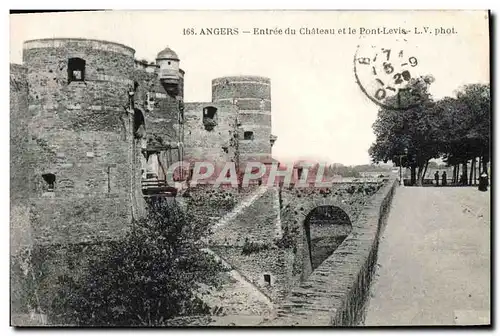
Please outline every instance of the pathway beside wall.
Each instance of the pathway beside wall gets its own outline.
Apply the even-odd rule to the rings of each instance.
[[[490,192],[480,192],[475,188],[470,187],[456,188],[428,188],[405,187],[397,189],[386,227],[380,242],[378,254],[378,264],[367,309],[364,326],[416,325],[467,325],[490,324]]]

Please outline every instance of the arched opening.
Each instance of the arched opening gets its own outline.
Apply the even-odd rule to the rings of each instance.
[[[145,126],[145,119],[142,110],[138,109],[139,108],[134,108],[134,134],[135,138],[142,138],[146,135]]]
[[[211,131],[217,124],[217,108],[212,106],[208,106],[203,108],[203,124],[206,130]]]
[[[339,207],[328,205],[323,205],[315,208],[307,215],[304,221],[304,225],[305,235],[309,249],[311,265],[313,270],[319,266],[327,257],[331,255],[350,233],[352,229],[352,225],[348,215]]]

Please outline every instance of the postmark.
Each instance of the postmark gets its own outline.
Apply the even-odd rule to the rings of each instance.
[[[406,40],[385,41],[377,44],[365,43],[360,43],[357,48],[354,57],[354,70],[355,78],[361,90],[371,101],[384,108],[395,110],[406,110],[419,105],[421,101],[420,92],[413,89],[411,85],[421,74],[420,55],[410,48]]]

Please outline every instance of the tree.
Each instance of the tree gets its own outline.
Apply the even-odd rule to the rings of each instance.
[[[490,122],[491,118],[490,88],[488,84],[469,84],[461,88],[457,93],[457,100],[462,107],[461,111],[464,115],[464,122],[461,126],[461,131],[467,144],[466,148],[470,158],[481,157],[483,166],[482,170],[487,172],[487,164],[490,159],[490,132],[491,126]]]
[[[332,164],[328,167],[327,172],[328,176],[340,175],[343,177],[352,177],[356,178],[361,176],[354,166],[343,166],[345,165],[338,163],[334,163],[336,164]]]
[[[428,163],[428,168],[434,169],[438,169],[439,167],[438,163],[433,161],[432,161]]]
[[[428,91],[429,86],[434,80],[432,76],[423,76],[410,80],[406,88],[412,93],[409,97],[405,96],[401,97],[386,97],[385,106],[396,105],[396,99],[406,99],[404,106],[412,106],[405,110],[398,110],[386,108],[381,108],[373,127],[376,139],[370,148],[369,153],[374,163],[392,161],[398,166],[402,165],[410,168],[412,184],[421,185],[425,170],[430,159],[439,157],[439,151],[442,140],[439,130],[440,115],[433,109],[434,103]]]
[[[161,325],[169,318],[177,316],[207,313],[207,308],[197,297],[196,292],[201,282],[210,286],[217,285],[218,273],[224,269],[209,255],[201,251],[200,239],[208,233],[206,224],[196,221],[188,214],[182,211],[176,203],[162,200],[149,203],[148,217],[139,222],[123,242],[110,244],[107,250],[93,261],[92,267],[87,270],[81,279],[77,280],[66,277],[60,280],[60,294],[53,303],[53,309],[58,320],[68,324],[102,326],[128,326]]]
[[[441,123],[441,131],[446,141],[443,142],[441,150],[448,165],[453,166],[458,175],[459,165],[462,164],[462,183],[467,183],[467,163],[471,160],[470,184],[472,181],[472,174],[475,169],[476,157],[482,162],[482,170],[486,171],[487,165],[490,155],[490,121],[491,117],[490,102],[490,92],[489,85],[483,84],[470,84],[461,88],[457,93],[457,98],[446,97],[436,103],[435,109],[441,111],[442,118]]]

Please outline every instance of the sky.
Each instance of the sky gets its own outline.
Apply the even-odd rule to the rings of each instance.
[[[273,156],[283,161],[305,159],[350,165],[370,163],[368,149],[375,138],[371,127],[377,116],[378,106],[367,97],[355,80],[353,62],[357,49],[367,53],[373,44],[376,48],[396,45],[418,59],[418,67],[412,68],[412,75],[432,74],[435,80],[430,89],[435,99],[452,95],[463,84],[489,82],[489,40],[487,13],[483,11],[468,12],[448,11],[355,11],[111,11],[97,12],[10,15],[10,63],[22,63],[22,45],[25,40],[43,38],[66,37],[89,38],[118,42],[134,48],[136,59],[154,60],[158,52],[169,45],[181,58],[181,68],[186,71],[184,98],[186,102],[211,101],[211,80],[217,77],[233,75],[255,75],[269,77],[271,81],[272,111],[272,133],[279,137],[273,148]],[[201,28],[239,28],[239,34],[228,36],[183,35],[183,28],[193,28],[199,32]],[[256,28],[280,28],[284,31],[288,27],[296,30],[296,35],[256,35],[241,33]],[[359,34],[362,27],[366,32],[384,27],[388,30],[402,28],[411,30],[410,34]],[[314,28],[335,29],[334,35],[300,35],[300,28]],[[356,29],[357,34],[341,34],[338,29]],[[451,34],[435,35],[435,29],[448,29]],[[416,35],[414,29],[423,31],[423,27],[429,27],[429,33]]]

